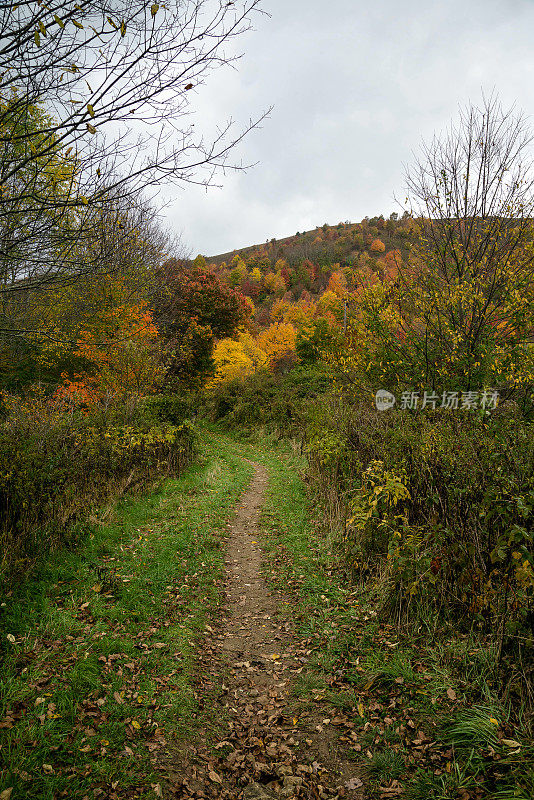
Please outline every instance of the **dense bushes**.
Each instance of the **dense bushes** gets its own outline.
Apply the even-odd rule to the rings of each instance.
[[[531,663],[534,650],[534,425],[521,419],[512,409],[501,408],[491,416],[459,411],[442,413],[378,412],[369,407],[352,406],[336,398],[315,406],[306,432],[311,484],[340,531],[343,549],[355,575],[374,579],[381,593],[384,612],[400,621],[415,618],[434,626],[447,619],[492,633],[498,650],[512,650]]]
[[[134,421],[115,415],[114,421],[97,414],[69,413],[44,400],[28,402],[14,401],[0,431],[0,573],[6,579],[15,577],[33,558],[42,556],[51,549],[74,539],[91,513],[95,514],[100,506],[128,486],[142,484],[154,476],[180,471],[191,459],[194,447],[193,433],[189,424],[152,423],[149,414],[137,414]]]
[[[196,403],[194,393],[183,392],[180,394],[160,394],[147,397],[143,400],[140,412],[142,416],[148,421],[154,424],[169,423],[173,425],[181,425],[185,419],[194,415]]]
[[[300,436],[310,402],[324,393],[330,387],[331,379],[327,370],[322,365],[306,368],[298,367],[284,374],[272,374],[266,371],[260,371],[243,380],[236,380],[215,386],[204,398],[202,410],[212,421],[216,421],[228,426],[237,426],[247,428],[255,426],[266,426],[276,433],[285,437]]]

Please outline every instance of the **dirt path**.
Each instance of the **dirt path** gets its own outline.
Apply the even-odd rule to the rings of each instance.
[[[290,623],[279,614],[283,600],[268,588],[262,574],[262,552],[258,541],[260,513],[268,475],[262,466],[255,465],[255,473],[251,485],[242,498],[231,526],[226,559],[227,571],[227,607],[219,629],[209,627],[208,639],[199,664],[199,697],[220,722],[218,731],[207,731],[204,741],[196,744],[180,754],[181,766],[175,765],[174,783],[177,797],[188,799],[210,797],[232,800],[271,800],[275,798],[322,798],[361,798],[359,778],[347,778],[353,771],[351,764],[340,760],[333,737],[318,719],[308,714],[304,725],[295,716],[295,702],[291,695],[291,684],[304,669],[309,653],[292,633]],[[212,708],[214,702],[220,705],[220,715]]]

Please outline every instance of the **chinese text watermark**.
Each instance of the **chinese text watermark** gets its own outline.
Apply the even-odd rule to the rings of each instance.
[[[402,410],[413,410],[429,408],[433,410],[440,409],[450,410],[463,409],[472,409],[491,410],[496,408],[499,402],[499,391],[491,389],[485,389],[478,391],[444,391],[439,393],[434,391],[426,391],[422,392],[409,390],[402,392],[398,402],[398,408]],[[376,392],[375,399],[376,408],[381,411],[391,409],[397,402],[397,398],[389,391],[381,389]]]

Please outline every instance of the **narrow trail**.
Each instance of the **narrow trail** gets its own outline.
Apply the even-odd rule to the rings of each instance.
[[[305,668],[310,652],[295,636],[288,621],[279,613],[283,599],[268,588],[262,574],[263,554],[257,538],[267,474],[262,466],[254,464],[254,477],[238,506],[236,516],[230,525],[226,559],[227,574],[226,587],[227,601],[220,627],[211,628],[199,662],[199,699],[212,717],[219,720],[217,734],[207,730],[204,740],[193,744],[180,757],[181,765],[173,777],[178,797],[188,800],[210,797],[225,800],[264,800],[302,798],[325,800],[333,798],[361,798],[361,780],[350,778],[354,765],[341,759],[329,730],[320,725],[322,720],[308,713],[295,717],[295,699],[291,693],[292,683]]]

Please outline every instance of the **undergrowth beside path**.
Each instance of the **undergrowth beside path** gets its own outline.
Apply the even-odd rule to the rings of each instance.
[[[193,679],[196,644],[210,614],[218,604],[224,563],[223,542],[226,522],[250,477],[252,468],[228,445],[205,436],[200,461],[175,480],[166,480],[157,491],[141,499],[121,501],[110,524],[98,529],[76,552],[59,552],[15,593],[1,597],[0,620],[2,663],[0,674],[1,783],[0,796],[17,800],[97,797],[117,799],[161,796],[162,790],[154,762],[170,735],[187,735],[194,726],[195,701]]]

